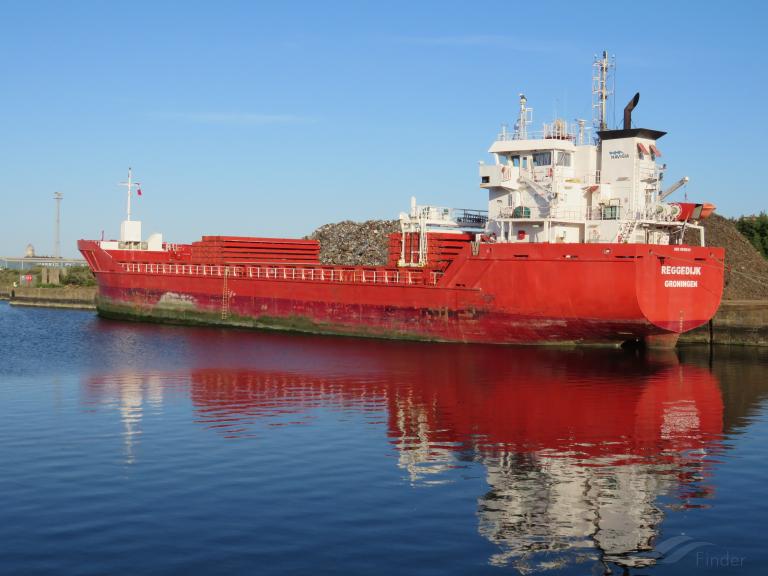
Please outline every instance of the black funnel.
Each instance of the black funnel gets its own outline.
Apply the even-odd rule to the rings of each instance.
[[[631,117],[633,109],[637,106],[640,98],[639,92],[634,95],[627,105],[624,110],[624,129],[626,130],[631,129]]]

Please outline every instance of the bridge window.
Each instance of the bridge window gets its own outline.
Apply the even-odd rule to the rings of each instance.
[[[557,165],[560,166],[571,167],[571,153],[559,151],[557,157]]]
[[[519,168],[520,166],[520,156],[518,155],[513,155],[515,156],[511,156],[512,166],[515,167]]]
[[[550,150],[545,152],[537,152],[533,154],[533,166],[547,166],[551,165],[551,154]]]

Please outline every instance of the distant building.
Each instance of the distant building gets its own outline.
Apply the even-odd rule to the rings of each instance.
[[[34,246],[30,243],[29,243],[26,248],[25,253],[25,258],[33,258],[36,256]]]

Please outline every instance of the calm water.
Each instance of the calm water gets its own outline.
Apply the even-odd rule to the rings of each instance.
[[[766,566],[768,395],[768,350],[687,348],[678,353],[646,354],[610,350],[552,350],[401,343],[220,330],[164,327],[103,321],[88,312],[13,308],[0,302],[0,574],[595,574],[756,573]]]

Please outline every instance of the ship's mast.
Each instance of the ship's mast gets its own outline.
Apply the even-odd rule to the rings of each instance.
[[[127,187],[127,205],[126,212],[127,214],[126,221],[131,221],[131,202],[133,187],[139,187],[140,183],[136,182],[132,182],[132,171],[130,167],[128,169],[128,177],[127,182],[120,183],[119,185]]]
[[[593,124],[598,131],[607,130],[607,100],[613,91],[609,89],[609,83],[611,76],[611,72],[615,67],[615,57],[609,57],[607,51],[603,51],[601,56],[595,56],[593,64],[593,86],[592,90],[593,96]]]
[[[532,113],[533,109],[527,107],[527,99],[524,94],[520,93],[519,96],[519,116],[515,126],[515,139],[523,140],[527,139],[527,125],[532,123]]]
[[[578,144],[582,146],[585,142],[586,120],[582,119],[577,119],[578,129]]]

